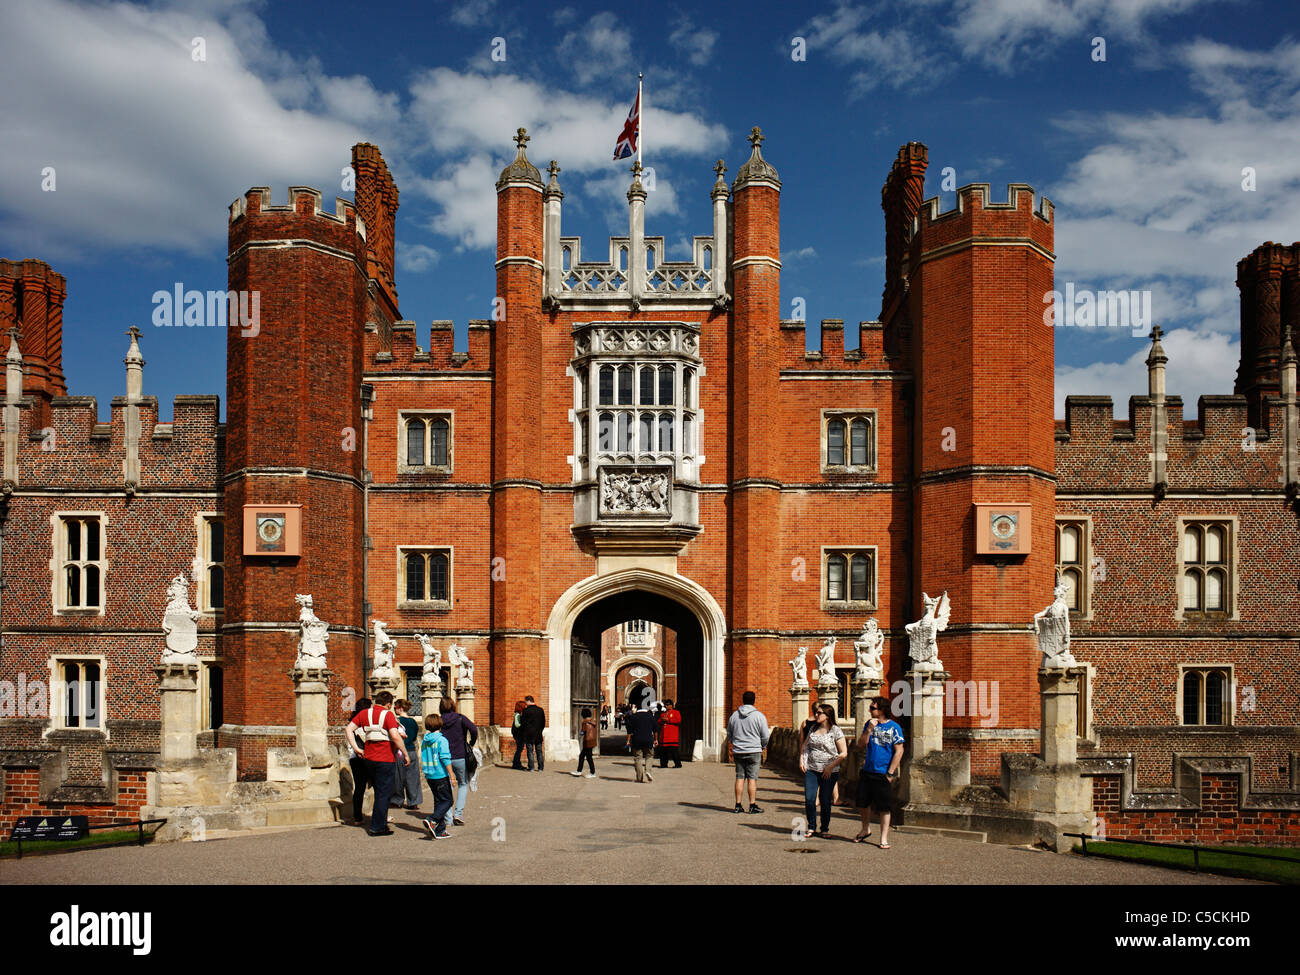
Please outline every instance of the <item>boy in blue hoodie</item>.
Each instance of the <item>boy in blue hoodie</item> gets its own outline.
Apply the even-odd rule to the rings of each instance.
[[[441,730],[443,725],[441,715],[430,714],[425,717],[426,732],[423,736],[421,754],[427,782],[435,800],[435,807],[431,817],[422,821],[431,839],[446,839],[451,837],[444,820],[454,801],[451,785],[451,757],[449,745]]]

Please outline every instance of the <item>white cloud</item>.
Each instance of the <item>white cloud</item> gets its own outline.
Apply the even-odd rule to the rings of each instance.
[[[876,10],[839,3],[832,13],[814,17],[796,33],[806,37],[810,51],[826,51],[835,62],[848,65],[864,62],[869,66],[850,75],[851,97],[858,97],[878,87],[901,88],[914,82],[932,85],[945,73],[946,67],[935,52],[928,50],[920,38],[926,35],[901,27],[894,27],[886,30],[866,29],[866,24]]]
[[[1177,329],[1162,337],[1161,342],[1169,358],[1166,368],[1167,393],[1184,397],[1184,418],[1193,418],[1196,414],[1196,400],[1202,394],[1231,394],[1234,373],[1224,366],[1239,362],[1240,347],[1237,341],[1223,333],[1198,333],[1184,329]],[[1116,415],[1127,416],[1128,398],[1133,395],[1146,395],[1148,390],[1146,359],[1150,349],[1149,340],[1133,339],[1134,351],[1123,361],[1097,362],[1085,366],[1056,368],[1055,411],[1057,417],[1065,417],[1065,398],[1070,395],[1110,395]]]
[[[781,260],[783,264],[793,261],[803,260],[817,257],[817,252],[813,246],[806,246],[801,248],[788,251],[782,251],[781,256]]]
[[[294,75],[295,65],[268,47],[260,23],[237,4],[222,9],[228,24],[183,9],[77,5],[61,0],[7,4],[0,53],[0,184],[7,188],[0,216],[0,246],[57,260],[101,247],[146,247],[204,253],[226,237],[221,211],[252,182],[276,186],[312,182],[329,198],[354,142],[371,137],[396,115],[396,102],[360,78],[329,78],[310,63],[296,66],[298,96],[314,103],[314,108],[299,107],[277,93],[277,80]],[[46,165],[56,168],[56,192],[40,192],[40,172]],[[192,61],[192,38],[204,38],[207,60]]]
[[[549,159],[557,158],[562,168],[559,180],[567,195],[577,190],[585,200],[606,201],[606,213],[626,221],[626,194],[629,183],[626,161],[616,164],[611,159],[614,141],[621,128],[628,108],[511,75],[485,75],[438,68],[422,73],[412,84],[407,136],[421,139],[449,162],[431,178],[414,180],[414,185],[442,206],[433,229],[458,239],[460,246],[474,248],[496,246],[495,179],[513,155],[512,137],[517,127],[527,127],[530,138],[528,157],[543,172]],[[711,154],[727,137],[724,127],[707,123],[693,113],[655,109],[653,148],[657,158]],[[647,196],[647,218],[677,213],[677,195],[663,164],[656,166],[656,189]]]
[[[683,15],[676,20],[674,28],[669,37],[669,45],[683,52],[690,63],[698,67],[708,64],[712,56],[713,49],[719,35],[716,31],[701,27],[687,16]]]
[[[396,262],[399,269],[405,271],[416,274],[425,272],[436,264],[440,257],[439,252],[433,248],[422,244],[405,245],[399,240],[396,244]]]
[[[600,12],[563,37],[558,48],[559,59],[572,69],[580,86],[585,86],[597,79],[624,77],[633,71],[631,55],[631,32],[618,24],[620,19],[610,12]]]
[[[490,18],[496,14],[496,0],[456,0],[451,5],[450,20],[459,26],[466,27],[477,27],[486,23]]]

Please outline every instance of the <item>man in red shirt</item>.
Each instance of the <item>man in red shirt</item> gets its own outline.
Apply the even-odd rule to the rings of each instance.
[[[359,740],[364,741],[363,757],[373,785],[374,801],[368,836],[391,836],[393,832],[388,826],[388,810],[396,782],[396,754],[400,753],[404,764],[409,765],[410,757],[405,748],[399,723],[389,707],[394,699],[389,691],[381,691],[375,695],[375,705],[356,714],[345,730],[350,742],[358,752],[363,750]]]
[[[661,768],[666,768],[671,757],[677,769],[682,767],[680,756],[680,732],[681,716],[671,699],[666,699],[664,703],[665,709],[661,712],[659,721],[660,757]]]

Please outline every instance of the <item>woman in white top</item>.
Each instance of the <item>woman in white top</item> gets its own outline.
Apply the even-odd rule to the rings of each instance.
[[[805,806],[808,836],[828,837],[833,793],[838,777],[838,767],[847,758],[847,743],[843,732],[837,727],[834,706],[820,703],[815,706],[813,714],[816,724],[805,737],[800,758],[800,767],[805,775]],[[820,799],[820,832],[812,831],[816,821],[818,799]]]

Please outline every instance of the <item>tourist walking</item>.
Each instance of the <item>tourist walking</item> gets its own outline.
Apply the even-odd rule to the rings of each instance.
[[[357,825],[363,825],[363,800],[367,786],[371,785],[362,750],[356,747],[351,737],[345,735],[349,750],[349,765],[352,773],[353,787],[353,822]],[[372,701],[368,698],[361,698],[349,721],[354,721],[359,714],[371,707]]]
[[[678,769],[682,768],[680,754],[680,733],[681,715],[670,698],[664,701],[664,710],[660,713],[658,722],[660,753],[660,768],[666,768],[670,760],[674,762],[674,767]]]
[[[800,769],[804,774],[806,829],[809,836],[829,837],[829,828],[834,788],[839,776],[838,767],[847,757],[847,743],[843,731],[837,726],[834,706],[827,704],[817,704],[813,712],[814,726],[805,737],[800,756]],[[820,830],[816,830],[818,800],[820,800]]]
[[[522,713],[526,706],[524,701],[520,700],[515,703],[512,724],[512,735],[515,745],[515,749],[511,768],[518,770],[525,770],[522,761],[525,748],[522,730]]]
[[[874,697],[870,705],[870,719],[864,729],[867,745],[858,785],[857,798],[862,827],[853,842],[864,842],[871,835],[870,812],[874,808],[879,816],[881,827],[879,848],[889,849],[889,833],[893,804],[892,786],[898,775],[904,751],[905,740],[901,727],[889,717],[889,703],[887,697]]]
[[[432,839],[446,839],[451,837],[444,819],[454,804],[451,782],[453,770],[449,743],[442,732],[443,724],[441,716],[432,714],[425,717],[425,733],[422,738],[421,759],[428,785],[435,803],[432,815],[423,820],[423,825]]]
[[[535,764],[538,771],[544,771],[544,757],[543,744],[546,721],[544,710],[535,703],[534,698],[530,695],[525,697],[526,706],[521,715],[521,723],[527,754],[528,770],[533,771]]]
[[[393,712],[388,709],[393,700],[392,693],[385,690],[377,693],[372,706],[354,716],[344,731],[353,749],[362,751],[368,774],[374,790],[374,801],[368,834],[372,836],[392,835],[393,831],[389,827],[388,811],[396,780],[396,755],[400,753],[403,765],[410,764],[411,758],[405,747],[398,722]],[[357,733],[363,733],[363,745],[358,744]]]
[[[454,810],[447,813],[444,822],[446,826],[464,826],[463,814],[469,791],[469,781],[472,773],[468,768],[468,752],[478,740],[478,730],[472,721],[458,713],[456,701],[447,695],[441,699],[439,707],[442,720],[442,732],[447,741],[451,757],[451,764],[457,783],[456,797]]]
[[[746,812],[741,801],[747,788],[750,814],[757,814],[763,811],[756,803],[757,781],[764,751],[768,744],[771,734],[765,715],[755,707],[756,696],[753,691],[746,691],[742,696],[742,705],[729,717],[727,725],[728,750],[734,762],[736,774],[734,813]]]
[[[411,705],[407,699],[398,699],[394,704],[394,710],[401,728],[405,749],[413,759],[408,765],[398,770],[398,779],[394,792],[394,803],[397,807],[407,809],[418,809],[422,802],[422,779],[421,764],[417,757],[420,753],[419,741],[420,735],[419,726],[415,719],[409,716]]]
[[[582,767],[585,760],[589,766],[587,777],[595,777],[593,754],[594,750],[599,746],[600,735],[596,720],[592,718],[592,712],[590,708],[583,708],[581,712],[580,738],[581,748],[577,770],[569,773],[576,777],[582,775]]]
[[[626,722],[628,732],[627,743],[632,753],[637,782],[654,781],[650,771],[654,746],[655,730],[655,723],[653,715],[649,710],[642,710],[634,705],[626,718]]]

